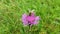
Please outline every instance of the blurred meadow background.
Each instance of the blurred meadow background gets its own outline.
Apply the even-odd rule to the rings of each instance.
[[[26,34],[30,34],[28,32],[26,33],[25,32],[26,29],[27,31],[28,27],[24,27],[21,20],[23,12],[24,13],[28,13],[28,9],[34,10],[32,9],[34,9],[37,16],[40,16],[41,20],[40,20],[38,25],[33,27],[32,29],[32,33],[31,34],[60,34],[60,0],[0,0],[0,34]],[[33,33],[33,31],[34,31],[34,32]]]

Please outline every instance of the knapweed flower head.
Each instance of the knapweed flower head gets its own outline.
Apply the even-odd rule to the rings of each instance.
[[[24,13],[22,16],[22,21],[24,26],[29,25],[34,25],[38,24],[39,18],[39,16],[35,16],[35,12],[34,14],[33,9],[28,15]]]

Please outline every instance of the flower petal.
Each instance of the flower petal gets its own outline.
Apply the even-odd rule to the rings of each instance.
[[[24,25],[24,26],[28,25],[28,21],[26,19],[27,15],[25,14],[23,14],[22,17],[22,21]]]
[[[40,19],[38,15],[35,19],[34,24],[33,22],[34,25],[38,24],[39,19]]]

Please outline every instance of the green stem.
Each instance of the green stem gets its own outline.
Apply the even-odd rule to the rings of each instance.
[[[28,33],[31,34],[31,26],[30,22],[28,22],[29,24],[29,29]]]

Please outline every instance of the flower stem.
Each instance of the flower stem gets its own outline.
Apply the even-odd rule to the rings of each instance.
[[[29,34],[31,34],[31,27],[32,27],[29,21],[28,20],[29,26],[28,24],[29,28]]]

